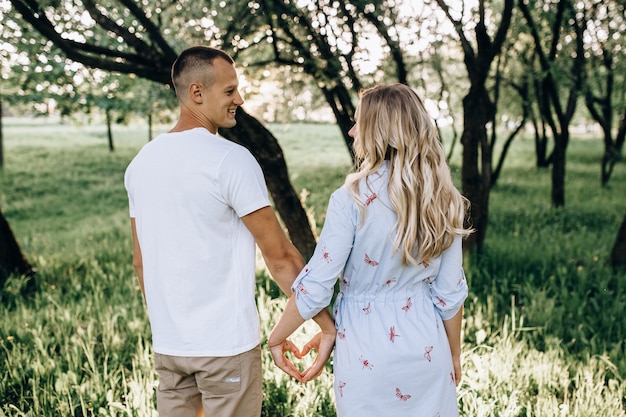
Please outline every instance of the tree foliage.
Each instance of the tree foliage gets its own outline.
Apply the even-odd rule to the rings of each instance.
[[[613,85],[623,85],[618,71],[623,65],[622,32],[624,8],[618,1],[527,0],[479,1],[474,5],[444,0],[415,2],[384,0],[322,0],[311,2],[292,0],[254,0],[247,2],[202,1],[108,0],[96,3],[92,0],[12,0],[6,32],[19,51],[29,51],[49,69],[48,76],[66,77],[67,95],[89,96],[87,92],[76,93],[76,71],[71,71],[75,62],[115,74],[131,74],[134,79],[116,80],[113,74],[99,85],[111,85],[110,91],[89,100],[106,109],[122,110],[139,92],[130,87],[145,79],[164,85],[169,84],[169,68],[178,52],[189,45],[202,43],[220,47],[231,53],[252,84],[278,75],[290,97],[281,97],[285,107],[325,102],[336,121],[350,153],[352,140],[347,133],[352,124],[358,91],[375,83],[396,81],[417,87],[437,112],[438,121],[451,121],[455,139],[458,135],[455,113],[462,107],[462,189],[472,203],[471,223],[478,230],[466,247],[479,248],[486,235],[490,189],[500,175],[509,146],[528,120],[534,126],[538,166],[552,163],[552,200],[555,207],[564,204],[565,158],[569,132],[583,87],[590,112],[613,132],[615,116],[606,114],[609,73],[614,75]],[[222,132],[227,138],[246,144],[259,160],[270,185],[270,192],[279,207],[301,207],[295,211],[279,213],[304,254],[311,253],[315,241],[296,192],[277,185],[289,181],[284,163],[273,164],[284,156],[272,134],[257,120],[241,110],[239,117],[240,129]],[[613,154],[622,152],[624,128],[604,143]],[[493,153],[503,123],[511,126],[496,164]],[[611,87],[614,108],[620,113],[624,99],[620,88]],[[278,101],[264,110],[274,121],[281,110]],[[606,56],[612,56],[610,70],[593,72]],[[315,94],[298,91],[314,85]],[[610,34],[603,42],[598,29]],[[273,149],[278,153],[271,157],[263,149]],[[549,140],[554,146],[548,157]]]
[[[585,103],[591,116],[599,125],[603,134],[604,152],[601,162],[601,172],[600,179],[603,186],[607,185],[616,163],[621,159],[626,133],[626,48],[624,35],[626,31],[626,5],[615,2],[598,2],[591,5],[588,23],[588,41],[585,46],[586,68],[586,76],[584,90]]]
[[[82,63],[88,67],[101,69],[111,72],[130,74],[165,85],[170,83],[170,68],[179,51],[190,44],[207,43],[230,50],[229,45],[222,45],[220,32],[214,28],[223,27],[235,16],[225,3],[216,4],[214,8],[192,2],[147,2],[139,4],[131,0],[100,2],[85,1],[79,4],[71,1],[39,2],[24,0],[12,0],[12,5],[26,24],[17,24],[16,28],[36,29],[43,38],[64,55],[60,58]],[[279,212],[289,231],[292,239],[300,251],[307,256],[312,253],[315,243],[307,215],[299,200],[299,196],[290,184],[286,168],[282,170],[269,170],[269,166],[276,167],[274,159],[283,159],[282,151],[268,160],[260,150],[266,147],[280,150],[275,137],[267,130],[256,130],[251,128],[246,130],[254,135],[248,141],[252,153],[258,158],[266,177],[272,176],[280,180],[267,182],[274,201],[289,201],[289,204],[277,204],[279,208],[285,206],[296,208],[288,212]],[[253,119],[240,110],[238,120],[242,124],[251,123]],[[277,182],[290,185],[279,189],[271,187]],[[225,137],[232,138],[233,134],[224,130]],[[222,22],[217,26],[216,19],[222,18]],[[190,16],[205,16],[197,20]],[[13,20],[19,21],[18,16],[12,15]],[[40,39],[38,34],[32,39]]]

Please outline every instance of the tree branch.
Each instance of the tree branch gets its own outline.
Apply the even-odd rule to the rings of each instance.
[[[459,36],[461,43],[464,52],[467,65],[471,66],[475,62],[476,56],[475,52],[471,44],[465,35],[462,22],[459,20],[455,20],[452,16],[448,5],[445,0],[436,0],[437,3],[444,12],[448,19],[453,25],[458,36]]]
[[[56,46],[70,59],[93,68],[99,68],[114,72],[133,73],[143,78],[165,84],[169,83],[169,68],[171,64],[170,58],[157,53],[156,56],[140,55],[136,53],[121,52],[116,49],[99,46],[86,42],[79,42],[65,38],[57,32],[54,26],[37,3],[27,0],[10,0],[14,7],[28,23]]]

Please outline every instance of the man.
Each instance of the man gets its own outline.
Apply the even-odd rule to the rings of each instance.
[[[128,192],[133,240],[133,261],[147,305],[152,330],[156,369],[159,375],[157,408],[161,416],[181,417],[202,415],[232,417],[259,417],[261,409],[262,392],[259,320],[255,303],[255,241],[260,249],[270,273],[281,289],[289,295],[292,282],[304,265],[302,257],[283,232],[270,205],[262,172],[257,162],[245,148],[217,136],[217,129],[234,127],[236,109],[244,103],[238,89],[238,78],[232,58],[221,50],[197,45],[183,51],[172,66],[172,79],[180,107],[180,118],[169,132],[158,136],[142,148],[126,170],[125,185]],[[323,312],[315,320],[326,330],[304,348],[316,347],[324,360],[332,348],[334,325],[328,312]],[[320,374],[324,365],[321,359],[310,366],[309,375]],[[285,349],[300,354],[296,346],[288,345]]]

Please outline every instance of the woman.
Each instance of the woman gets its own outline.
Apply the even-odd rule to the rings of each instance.
[[[363,92],[356,113],[356,123],[349,133],[354,139],[354,152],[359,161],[356,172],[347,176],[344,186],[334,192],[330,199],[326,219],[314,255],[293,283],[293,292],[283,313],[268,340],[275,361],[283,370],[305,381],[317,375],[298,375],[290,363],[286,365],[283,354],[294,347],[286,338],[306,319],[311,318],[330,303],[336,281],[340,279],[340,291],[335,302],[336,338],[334,364],[336,402],[338,416],[458,416],[456,388],[461,376],[460,364],[462,307],[468,291],[462,268],[462,238],[472,232],[463,226],[468,203],[453,185],[442,146],[433,123],[418,95],[406,85],[395,84],[375,87]]]

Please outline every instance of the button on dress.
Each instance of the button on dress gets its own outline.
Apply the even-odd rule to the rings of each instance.
[[[326,219],[315,252],[292,286],[300,314],[307,320],[330,304],[337,280],[341,285],[333,308],[337,331],[333,363],[336,404],[338,416],[381,417],[458,417],[455,379],[449,344],[442,321],[452,318],[459,310],[467,296],[468,290],[462,267],[461,238],[456,238],[451,246],[437,258],[420,265],[402,265],[400,253],[393,250],[393,241],[396,218],[387,194],[388,166],[386,162],[379,170],[360,182],[360,199],[366,207],[365,219],[360,218],[356,204],[344,186],[333,193],[329,202]]]

